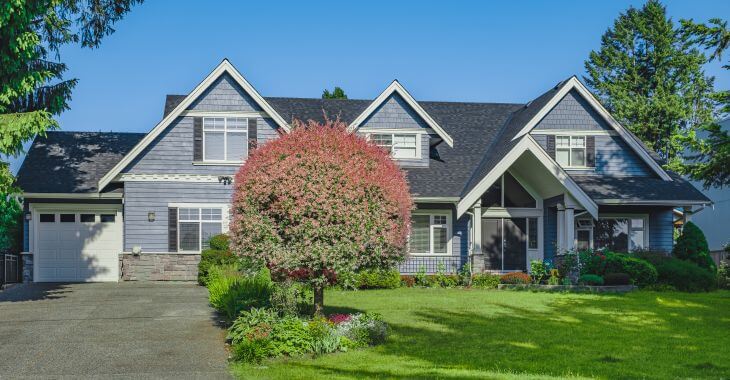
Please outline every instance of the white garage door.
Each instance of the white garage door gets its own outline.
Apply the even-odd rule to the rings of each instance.
[[[34,243],[34,276],[36,282],[87,282],[118,281],[118,256],[122,249],[123,224],[119,210],[58,211],[41,209],[34,212],[35,239]]]

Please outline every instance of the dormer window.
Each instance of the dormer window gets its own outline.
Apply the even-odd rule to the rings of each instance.
[[[237,117],[203,117],[203,160],[207,162],[241,162],[248,156],[248,119]]]
[[[412,159],[419,158],[418,150],[419,146],[418,141],[419,135],[414,133],[374,133],[369,135],[371,141],[377,145],[389,151],[394,159]]]
[[[586,167],[586,136],[556,136],[555,141],[555,157],[557,162],[564,168],[581,168]]]

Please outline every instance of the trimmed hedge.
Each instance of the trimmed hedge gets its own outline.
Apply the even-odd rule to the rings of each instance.
[[[398,270],[365,270],[356,274],[356,286],[360,289],[390,289],[399,288],[401,285],[401,276]]]
[[[493,289],[497,288],[500,282],[500,276],[495,274],[485,273],[481,273],[479,274],[474,274],[472,277],[472,281],[471,286],[477,288],[482,288]]]
[[[604,285],[604,280],[601,276],[593,274],[585,274],[580,276],[578,280],[578,284],[581,285],[600,286]]]
[[[505,284],[531,284],[531,278],[528,274],[521,272],[513,272],[505,274],[500,277],[500,283]]]
[[[631,279],[629,275],[625,273],[608,273],[603,277],[604,285],[611,286],[631,285]]]
[[[717,278],[714,273],[691,262],[674,258],[670,258],[658,264],[656,268],[659,274],[658,282],[662,284],[670,285],[678,290],[690,292],[709,291],[715,289],[717,285]]]

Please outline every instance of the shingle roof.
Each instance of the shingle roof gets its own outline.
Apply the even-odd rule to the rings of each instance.
[[[69,132],[53,131],[47,133],[47,137],[36,136],[28,152],[18,173],[16,183],[25,193],[83,193],[96,192],[98,181],[128,152],[147,134],[140,133],[90,132]]]
[[[600,203],[601,200],[618,200],[627,202],[644,201],[689,201],[710,202],[712,201],[687,181],[675,173],[668,172],[674,181],[666,181],[656,177],[618,177],[587,175],[573,175],[573,179],[591,198]]]

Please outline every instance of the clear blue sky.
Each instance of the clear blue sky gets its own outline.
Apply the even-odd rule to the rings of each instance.
[[[373,99],[393,79],[398,79],[419,100],[499,102],[527,102],[569,75],[584,75],[584,62],[590,51],[598,48],[601,36],[620,12],[632,5],[639,7],[644,1],[457,1],[291,1],[194,1],[151,0],[135,9],[116,26],[116,33],[106,38],[99,49],[64,48],[61,59],[69,65],[68,77],[79,78],[69,109],[59,119],[63,130],[147,132],[161,119],[165,94],[186,94],[226,56],[264,96],[320,97],[323,88],[343,87],[350,98]],[[704,21],[714,16],[730,20],[730,0],[688,1],[665,1],[669,15],[676,21],[683,17]],[[730,77],[714,64],[707,72],[717,77],[716,84],[722,88],[730,88]],[[20,166],[20,157],[12,161],[14,172]]]

